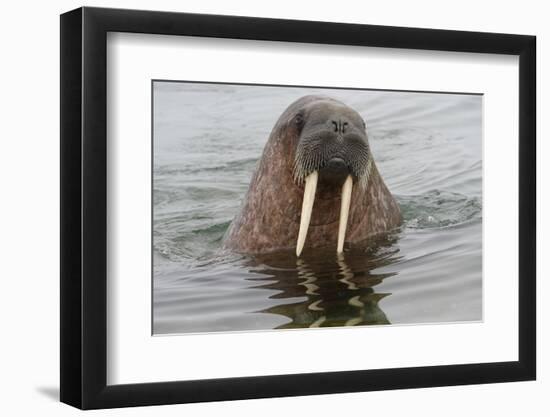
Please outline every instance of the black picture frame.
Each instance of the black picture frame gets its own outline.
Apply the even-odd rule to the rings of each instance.
[[[79,408],[86,409],[305,395],[532,380],[536,378],[536,46],[535,36],[333,23],[164,12],[93,8],[83,7],[61,15],[61,231],[61,353],[61,401]],[[247,377],[154,383],[107,385],[107,345],[106,340],[107,318],[107,179],[106,42],[108,32],[121,32],[344,45],[516,55],[519,59],[519,271],[519,334],[519,361],[437,366]]]

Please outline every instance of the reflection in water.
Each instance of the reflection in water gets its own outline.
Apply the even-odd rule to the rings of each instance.
[[[376,273],[376,269],[392,263],[398,258],[396,248],[391,246],[395,239],[391,239],[382,246],[371,246],[367,252],[356,249],[337,256],[332,248],[309,253],[298,259],[286,252],[260,256],[251,261],[251,272],[259,273],[265,277],[249,279],[260,283],[254,287],[278,291],[271,298],[285,302],[272,306],[257,312],[275,314],[287,317],[290,321],[276,328],[293,328],[391,324],[379,305],[380,300],[392,294],[376,291],[375,287],[387,278],[397,273]]]

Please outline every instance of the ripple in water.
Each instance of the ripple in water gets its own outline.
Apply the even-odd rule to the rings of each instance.
[[[396,196],[400,205],[405,227],[417,229],[438,228],[459,225],[467,222],[481,219],[481,200],[477,197],[470,197],[460,194],[435,190],[418,196]]]

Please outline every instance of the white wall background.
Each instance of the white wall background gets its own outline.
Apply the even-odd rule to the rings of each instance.
[[[0,308],[2,339],[0,346],[0,409],[2,415],[76,415],[76,410],[57,402],[58,391],[59,231],[59,14],[82,5],[76,1],[65,0],[54,2],[10,2],[3,5],[1,29],[1,147],[0,179],[2,191],[1,220],[2,286]],[[290,398],[98,411],[95,415],[189,415],[270,416],[308,414],[318,416],[341,414],[449,416],[494,415],[548,415],[550,407],[546,398],[550,391],[549,330],[550,307],[545,302],[550,286],[546,279],[550,271],[550,264],[544,258],[550,249],[550,221],[540,213],[550,210],[550,191],[543,192],[543,185],[550,177],[550,166],[542,167],[542,162],[550,158],[550,148],[541,143],[550,123],[542,117],[547,111],[550,84],[543,74],[550,73],[550,28],[544,2],[528,0],[519,2],[466,0],[458,2],[426,1],[366,1],[340,0],[336,2],[282,0],[266,2],[250,0],[208,0],[181,2],[166,0],[148,1],[144,0],[98,1],[89,0],[85,5],[204,13],[227,14],[452,29],[533,34],[538,37],[538,106],[539,226],[538,381],[534,382]]]

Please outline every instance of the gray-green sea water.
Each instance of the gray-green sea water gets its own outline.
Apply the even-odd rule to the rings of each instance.
[[[478,95],[231,85],[155,81],[153,91],[153,333],[162,334],[362,325],[433,323],[482,320],[482,96]],[[399,231],[375,241],[367,248],[337,256],[332,246],[299,259],[292,252],[253,257],[227,253],[221,250],[222,239],[246,192],[253,171],[272,128],[279,116],[292,101],[306,94],[324,94],[340,100],[357,110],[366,121],[370,145],[381,175],[401,206],[404,222]]]

